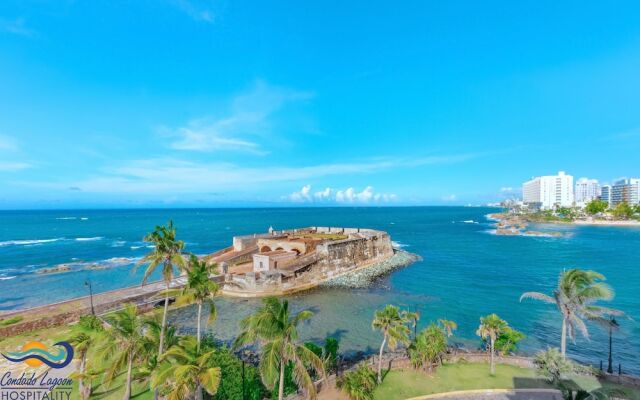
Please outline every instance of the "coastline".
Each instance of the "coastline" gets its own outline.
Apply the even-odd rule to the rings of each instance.
[[[640,221],[636,220],[606,220],[580,219],[569,221],[554,220],[544,221],[539,221],[530,219],[522,215],[510,215],[503,213],[492,213],[485,216],[489,221],[496,221],[499,223],[508,224],[505,226],[516,225],[520,225],[525,226],[529,224],[547,224],[572,225],[608,226],[617,227],[640,227]]]

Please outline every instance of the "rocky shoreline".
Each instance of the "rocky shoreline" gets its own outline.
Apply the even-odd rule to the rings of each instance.
[[[388,259],[376,264],[349,274],[337,277],[322,283],[320,287],[337,287],[360,288],[369,286],[375,279],[396,269],[407,266],[422,259],[419,255],[396,249],[394,255]]]
[[[494,224],[495,228],[495,234],[507,236],[526,236],[549,237],[564,237],[563,233],[554,231],[546,232],[534,230],[527,230],[530,223],[524,216],[502,213],[493,213],[486,216],[488,219],[498,221]]]

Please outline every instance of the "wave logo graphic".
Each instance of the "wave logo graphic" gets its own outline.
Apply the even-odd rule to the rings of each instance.
[[[15,363],[23,362],[29,366],[35,368],[45,365],[58,369],[63,368],[70,364],[73,359],[74,355],[73,347],[67,342],[63,341],[55,343],[52,347],[58,347],[53,352],[43,343],[36,341],[32,341],[25,344],[19,352],[8,352],[1,355],[6,359]]]

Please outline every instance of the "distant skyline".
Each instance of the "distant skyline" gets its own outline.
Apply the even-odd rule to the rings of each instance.
[[[0,2],[0,209],[41,208],[293,206],[323,205],[452,205],[481,204],[519,195],[522,183],[532,177],[560,172],[610,183],[620,176],[639,177],[640,125],[640,27],[640,3],[626,0],[611,4],[596,2],[421,1],[398,4],[377,1],[304,3],[283,0],[270,3],[178,0],[131,2],[20,1]]]

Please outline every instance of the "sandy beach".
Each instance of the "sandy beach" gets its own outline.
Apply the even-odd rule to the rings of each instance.
[[[599,220],[577,220],[572,222],[573,224],[577,225],[612,226],[637,227],[640,227],[640,221],[634,220],[615,221]]]

